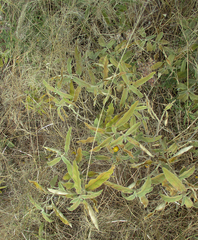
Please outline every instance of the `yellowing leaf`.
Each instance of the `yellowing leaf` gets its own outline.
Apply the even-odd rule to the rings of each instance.
[[[144,196],[140,197],[141,204],[142,203],[144,206],[145,209],[147,207],[149,202],[147,198]]]
[[[82,73],[82,64],[81,53],[79,51],[77,45],[75,48],[75,53],[76,67],[76,73],[79,75],[83,74]]]
[[[45,193],[47,193],[47,191],[39,184],[35,181],[29,180],[28,179],[29,182],[34,184],[36,188],[44,192]]]
[[[108,186],[113,188],[114,189],[115,189],[124,193],[133,193],[134,190],[130,189],[126,187],[124,187],[120,185],[107,181],[103,183]]]
[[[82,151],[81,146],[79,149],[78,147],[77,154],[76,159],[75,159],[78,164],[82,159]]]
[[[70,146],[70,140],[72,128],[71,126],[68,131],[66,136],[65,147],[66,148],[64,148],[66,155],[68,151]]]
[[[162,183],[165,179],[165,177],[163,173],[161,173],[156,176],[152,178],[151,179],[152,184],[157,184]]]
[[[156,63],[151,66],[152,71],[153,70],[155,70],[162,66],[163,62],[158,62]]]
[[[75,103],[78,99],[79,95],[81,91],[81,87],[79,86],[78,86],[75,91],[73,100]]]
[[[177,190],[180,192],[186,191],[186,189],[184,185],[182,184],[181,180],[167,169],[166,168],[162,168],[163,171],[167,181]]]
[[[185,204],[187,208],[191,208],[193,205],[193,203],[190,198],[186,196],[185,199],[184,204]]]
[[[110,169],[106,172],[101,173],[96,179],[94,179],[90,180],[88,184],[86,186],[85,184],[85,189],[88,191],[93,190],[101,186],[104,182],[108,180],[112,174],[114,170],[115,166],[112,166],[111,169]]]
[[[83,123],[91,130],[96,131],[100,133],[105,133],[105,129],[104,129],[93,127],[85,122]]]
[[[81,185],[80,172],[78,171],[78,167],[75,160],[74,159],[73,166],[73,175],[72,177],[74,181],[74,188],[75,188],[77,193],[80,194],[81,194]]]
[[[128,122],[128,121],[132,116],[135,109],[138,104],[138,101],[136,101],[131,107],[124,115],[115,125],[117,128],[123,125],[127,122]]]
[[[97,197],[104,191],[102,190],[101,190],[97,192],[89,192],[91,193],[87,192],[87,195],[81,195],[81,198],[86,199],[92,199]]]
[[[89,137],[85,140],[81,140],[77,141],[77,143],[81,143],[85,144],[88,143],[92,143],[94,141],[94,137]]]
[[[72,227],[71,223],[67,220],[65,216],[58,210],[60,209],[57,209],[55,205],[52,203],[52,206],[54,211],[56,215],[57,216],[58,216],[61,221],[65,224],[70,226],[71,227]]]
[[[91,150],[91,151],[96,152],[100,150],[102,148],[108,145],[111,141],[113,137],[112,136],[106,139],[98,146]]]
[[[181,179],[181,180],[189,177],[193,174],[195,170],[195,166],[194,166],[188,170],[183,172],[183,173],[179,175],[179,179]]]

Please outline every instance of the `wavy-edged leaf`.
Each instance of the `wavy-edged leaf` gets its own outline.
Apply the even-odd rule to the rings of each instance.
[[[181,180],[189,177],[193,174],[195,170],[195,166],[193,166],[193,167],[179,175],[179,179]]]
[[[178,201],[182,199],[182,195],[175,196],[171,197],[161,194],[160,193],[161,198],[166,202],[171,203],[169,202],[174,202]]]
[[[93,210],[89,203],[84,200],[83,203],[85,206],[91,218],[91,220],[96,228],[98,230],[99,230],[98,223],[97,219]]]
[[[52,193],[52,194],[64,196],[72,194],[70,193],[65,191],[53,189],[48,188],[48,191]]]
[[[132,195],[126,197],[123,193],[121,193],[124,198],[129,201],[130,201],[134,200],[137,196],[137,195],[135,191]]]
[[[94,179],[90,180],[88,184],[86,186],[85,184],[85,189],[88,191],[93,190],[101,186],[104,182],[108,180],[112,174],[114,170],[115,166],[112,166],[111,169],[110,169],[106,172],[101,173],[96,179]]]
[[[150,164],[154,162],[151,160],[147,160],[141,163],[136,163],[129,165],[133,168],[139,168],[143,166],[152,165]]]
[[[102,148],[108,145],[109,145],[109,144],[111,141],[113,137],[112,136],[106,139],[98,146],[91,150],[91,151],[96,152],[100,150]]]
[[[133,85],[136,87],[138,87],[142,85],[153,77],[156,72],[153,72],[151,73],[145,77],[142,78],[136,81]]]
[[[124,139],[124,135],[123,135],[119,137],[110,143],[110,146],[115,146],[121,144],[122,144],[122,143]]]
[[[117,128],[122,126],[123,125],[127,122],[128,122],[128,121],[132,116],[135,109],[138,104],[138,101],[136,101],[131,107],[124,115],[115,125]]]
[[[36,188],[44,192],[44,193],[48,193],[47,192],[40,184],[35,181],[30,180],[28,179],[29,182],[34,184]]]
[[[66,137],[65,146],[64,148],[66,155],[68,151],[70,146],[70,141],[71,135],[72,127],[70,127],[67,133]]]
[[[43,83],[46,88],[51,91],[55,92],[55,88],[51,86],[44,80],[43,79]]]
[[[143,96],[143,94],[133,85],[129,85],[129,89],[134,93],[140,98],[144,97]]]
[[[92,86],[88,83],[76,77],[72,76],[73,81],[77,83],[80,87],[85,87],[86,89],[90,89],[91,87]]]
[[[72,166],[69,160],[68,160],[63,156],[62,155],[62,159],[65,164],[66,164],[68,173],[69,173],[69,174],[71,178],[73,173],[72,170]]]
[[[61,152],[58,150],[53,148],[45,147],[44,148],[48,151],[53,152],[59,154],[57,155],[61,155]]]
[[[113,188],[114,189],[115,189],[124,193],[132,193],[135,191],[126,187],[124,187],[120,185],[107,181],[103,183],[108,186]]]
[[[163,167],[162,169],[166,178],[166,179],[177,191],[181,192],[186,191],[186,189],[184,185],[182,184],[181,180],[167,169]]]
[[[62,157],[58,157],[49,162],[47,162],[48,166],[53,166],[59,162],[60,162],[61,158]]]
[[[54,211],[56,215],[57,216],[58,216],[61,221],[65,224],[70,226],[71,228],[72,226],[72,225],[66,218],[62,213],[61,211],[60,213],[60,210],[56,208],[56,207],[53,202],[52,205]]]
[[[153,187],[151,187],[151,179],[149,176],[141,188],[137,193],[137,196],[140,197],[145,196],[145,195],[153,190]]]
[[[73,166],[73,175],[72,177],[74,181],[74,188],[75,188],[77,193],[80,194],[81,194],[81,185],[80,172],[79,172],[77,164],[75,160],[74,159]]]

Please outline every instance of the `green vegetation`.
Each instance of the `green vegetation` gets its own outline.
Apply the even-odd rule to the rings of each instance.
[[[0,224],[1,234],[4,239],[183,239],[198,239],[197,199],[198,181],[197,163],[198,157],[198,34],[198,4],[196,0],[185,1],[131,0],[113,1],[71,0],[42,0],[28,1],[1,0],[0,5],[0,69],[1,73],[0,96],[0,128],[1,132],[0,145],[1,154],[0,171],[0,205],[1,215]]]

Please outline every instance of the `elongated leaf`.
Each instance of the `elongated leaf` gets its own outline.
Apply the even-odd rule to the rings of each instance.
[[[78,99],[79,95],[81,91],[81,87],[79,86],[78,86],[75,91],[73,100],[75,103]]]
[[[152,70],[155,70],[162,66],[163,62],[158,62],[153,65],[151,67]]]
[[[138,104],[138,101],[136,101],[131,107],[124,115],[115,125],[117,128],[123,125],[127,122],[128,122],[128,121],[132,116],[135,109]]]
[[[110,143],[110,146],[115,146],[119,144],[123,144],[122,143],[124,139],[124,135],[122,136],[121,136],[116,139]]]
[[[73,210],[77,209],[78,206],[82,203],[82,199],[78,198],[77,199],[73,204],[72,206],[67,208],[69,211],[75,211]]]
[[[133,85],[129,85],[129,89],[134,93],[140,98],[144,97],[143,96],[143,94]]]
[[[92,143],[94,141],[94,137],[89,137],[85,140],[81,140],[77,141],[77,143],[81,143],[85,144],[88,143]]]
[[[76,77],[72,76],[73,81],[77,83],[80,87],[85,87],[87,90],[87,88],[90,89],[91,87],[92,86],[88,83]]]
[[[41,212],[43,217],[47,222],[52,223],[54,221],[49,218],[49,216],[48,218],[49,214],[47,214],[43,211]]]
[[[66,164],[68,173],[69,173],[69,174],[71,178],[73,173],[72,170],[72,166],[70,162],[69,163],[69,159],[68,161],[63,155],[62,158],[62,159],[65,164]]]
[[[45,193],[47,193],[47,191],[39,184],[35,181],[29,180],[28,179],[29,182],[34,184],[36,188],[44,192]]]
[[[136,87],[138,87],[142,85],[153,77],[156,72],[153,72],[151,73],[145,77],[142,78],[136,81],[133,85]]]
[[[128,97],[128,88],[124,88],[123,91],[122,96],[120,102],[120,108],[124,107],[124,105]]]
[[[179,156],[188,151],[192,148],[193,148],[193,146],[189,146],[187,147],[186,147],[178,151],[173,157]]]
[[[115,189],[124,193],[132,193],[135,191],[132,189],[130,189],[126,187],[124,187],[120,185],[107,181],[103,183],[108,186],[113,188],[114,189]]]
[[[162,169],[167,180],[175,189],[181,192],[186,191],[186,189],[184,185],[182,184],[181,180],[167,169],[166,168],[162,168]]]
[[[69,74],[72,74],[72,64],[71,66],[72,59],[70,56],[67,61],[67,70]]]
[[[57,155],[61,155],[61,152],[58,150],[53,148],[45,147],[44,148],[48,151],[49,151],[59,154]]]
[[[131,134],[137,130],[141,123],[142,122],[139,122],[130,127],[126,133],[125,132],[125,136],[127,136]]]
[[[175,202],[180,200],[181,198],[182,200],[182,195],[178,195],[173,197],[165,196],[167,195],[160,194],[161,198],[166,202],[170,203],[171,202]]]
[[[48,164],[48,166],[53,166],[59,162],[60,162],[61,158],[62,157],[58,157],[56,158],[46,164]]]
[[[75,159],[77,163],[81,162],[82,158],[82,148],[80,148],[82,147],[78,148],[77,153],[76,159]]]
[[[54,211],[56,215],[57,216],[58,216],[61,221],[65,224],[70,226],[71,227],[72,227],[71,223],[67,220],[65,216],[58,210],[60,209],[57,209],[55,205],[52,203],[52,206]]]
[[[50,182],[50,186],[53,188],[55,185],[57,181],[58,177],[58,175],[57,175],[53,178],[52,179]]]
[[[61,110],[60,112],[61,107],[58,107],[57,110],[58,115],[62,121],[65,121],[64,117],[61,115]]]
[[[73,166],[73,175],[72,177],[74,181],[74,188],[75,188],[77,193],[80,194],[81,194],[81,185],[80,172],[78,171],[78,167],[76,162],[74,159]]]
[[[193,174],[195,170],[195,166],[193,166],[193,167],[179,175],[179,179],[181,180],[189,177]]]
[[[61,195],[64,196],[72,194],[70,193],[65,191],[52,189],[48,188],[48,191],[56,195]]]
[[[161,173],[156,176],[152,178],[151,179],[152,184],[157,184],[162,183],[165,179],[165,177],[163,173]]]
[[[136,163],[129,165],[133,168],[139,168],[143,166],[150,165],[152,165],[150,164],[154,161],[150,160],[147,160],[141,163]]]
[[[86,126],[87,127],[91,130],[96,131],[100,133],[105,133],[105,129],[104,129],[93,127],[85,122],[84,123]]]
[[[86,199],[92,199],[97,197],[104,191],[102,190],[101,190],[97,192],[88,192],[88,194],[86,195],[81,195],[81,198]]]
[[[89,204],[89,203],[84,200],[83,203],[85,206],[90,216],[93,223],[97,230],[99,230],[98,223],[97,219],[94,212],[92,208]]]
[[[79,75],[83,74],[82,73],[82,64],[81,53],[79,51],[77,45],[75,48],[75,53],[76,67],[76,73]]]
[[[108,78],[108,70],[109,72],[108,67],[108,59],[106,55],[104,59],[104,64],[103,77],[104,79]]]
[[[44,80],[43,79],[43,83],[48,90],[55,92],[55,88],[51,86]]]
[[[71,126],[68,131],[66,136],[65,147],[66,148],[64,148],[66,155],[68,151],[70,146],[70,141],[72,128]]]
[[[152,191],[153,188],[151,186],[151,179],[149,176],[141,188],[140,191],[137,192],[137,196],[139,197],[146,196],[144,195]]]
[[[106,181],[109,179],[114,170],[115,166],[112,166],[111,169],[110,169],[106,172],[101,173],[96,179],[94,179],[90,180],[88,184],[86,186],[85,184],[85,189],[88,191],[93,190],[99,187]]]
[[[31,196],[28,196],[31,203],[39,210],[43,210],[43,208],[38,204],[37,204]]]
[[[122,193],[122,195],[126,200],[130,201],[134,200],[137,196],[136,192],[133,192],[135,193],[127,197]]]
[[[108,145],[109,145],[109,144],[111,141],[113,137],[112,136],[106,139],[98,146],[91,150],[91,151],[96,152],[100,150],[102,148]]]

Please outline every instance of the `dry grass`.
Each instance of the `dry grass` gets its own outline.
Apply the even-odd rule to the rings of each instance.
[[[149,206],[145,209],[139,200],[126,201],[120,193],[102,185],[103,195],[97,198],[99,231],[95,229],[89,217],[82,207],[77,208],[74,212],[69,212],[66,208],[67,200],[61,200],[58,207],[71,223],[73,228],[63,224],[59,219],[52,215],[53,223],[48,223],[31,203],[28,196],[32,196],[36,202],[45,205],[51,195],[40,193],[27,179],[38,181],[42,186],[47,188],[51,179],[57,174],[60,181],[66,172],[65,164],[61,163],[52,168],[47,166],[47,161],[54,158],[43,147],[45,146],[63,150],[65,138],[69,127],[73,126],[71,146],[69,154],[71,161],[75,158],[74,153],[80,145],[85,151],[90,151],[90,145],[81,145],[76,141],[90,137],[90,132],[85,127],[83,122],[92,123],[100,113],[104,96],[98,96],[96,103],[93,107],[94,95],[83,89],[76,104],[81,118],[69,108],[64,108],[68,116],[64,122],[59,118],[55,105],[49,103],[42,81],[61,74],[67,74],[67,58],[73,56],[76,44],[84,56],[90,51],[98,51],[102,48],[98,43],[98,39],[102,34],[108,42],[112,38],[121,41],[128,38],[127,31],[133,29],[140,16],[140,20],[132,38],[140,39],[140,35],[138,31],[143,27],[149,36],[163,31],[166,39],[172,43],[172,49],[182,48],[186,45],[184,33],[183,22],[198,18],[197,1],[143,1],[98,1],[68,1],[68,5],[62,0],[53,1],[49,0],[43,1],[37,0],[32,2],[8,0],[1,2],[1,12],[2,22],[0,30],[4,39],[0,40],[2,53],[9,52],[1,58],[4,63],[1,68],[0,105],[0,134],[1,138],[0,169],[0,180],[4,179],[7,188],[3,189],[0,198],[0,228],[2,239],[109,239],[179,239],[198,239],[198,225],[197,208],[188,209],[175,204],[169,204],[163,211],[157,212],[150,218],[143,220],[147,215],[153,211],[159,203],[158,188],[149,197]],[[162,80],[157,81],[153,86],[148,84],[143,87],[141,91],[145,91],[157,116],[161,116],[164,108],[175,96],[176,87],[172,89]],[[182,111],[187,109],[182,102],[180,109],[170,112],[168,128],[161,129],[159,134],[170,139],[175,138],[178,134],[183,133],[179,140],[185,142],[191,137],[185,129],[193,123],[188,114],[185,123],[182,119],[187,115]],[[139,177],[144,179],[149,169],[132,169],[123,161],[116,169],[114,176],[115,182],[126,186]],[[110,168],[112,162],[95,160],[94,156],[89,170],[103,172]],[[179,163],[174,166],[178,172],[182,165],[189,166],[197,162],[197,156],[189,152]],[[138,48],[134,49],[133,58],[135,63],[139,61],[143,63],[150,57],[149,53]],[[94,60],[84,57],[83,62],[84,68],[83,72],[84,80],[91,82],[90,76],[88,71]],[[190,39],[186,40],[189,45],[197,41],[197,24],[192,29]],[[148,125],[151,136],[155,133],[157,122],[153,121]],[[82,172],[87,170],[88,158],[84,157],[82,163]],[[188,56],[196,68],[198,60],[193,56]],[[70,86],[66,83],[61,87],[65,92],[69,92]],[[96,82],[101,78],[100,72],[95,69]],[[43,223],[42,238],[37,235]],[[112,156],[107,152],[103,151],[103,155]],[[71,69],[75,72],[75,63]],[[142,160],[146,156],[137,156]],[[158,61],[163,57],[158,54]],[[197,133],[192,138],[197,140]],[[173,78],[170,73],[168,79]],[[198,110],[195,106],[194,114]],[[139,74],[144,76],[144,71]],[[193,178],[193,184],[197,181]]]

